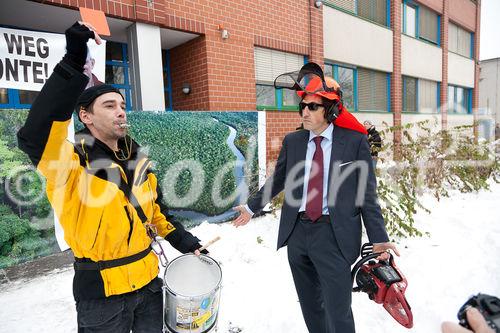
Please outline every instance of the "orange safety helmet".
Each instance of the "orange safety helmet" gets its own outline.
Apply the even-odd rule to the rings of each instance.
[[[316,76],[311,79],[307,85],[304,90],[298,90],[297,95],[302,98],[304,98],[306,94],[314,94],[325,98],[331,100],[341,100],[342,93],[340,91],[340,85],[332,78],[328,76],[324,76],[324,81],[328,89],[329,88],[333,88],[333,91],[325,91],[323,86],[323,82],[320,77]]]
[[[350,129],[367,135],[367,132],[363,125],[344,107],[342,99],[342,92],[338,83],[332,77],[325,77],[322,68],[317,64],[313,62],[309,62],[302,67],[299,71],[284,73],[278,76],[274,82],[275,89],[288,89],[295,90],[299,97],[304,98],[306,94],[314,94],[332,101],[332,105],[326,111],[325,116],[327,120],[337,126]]]

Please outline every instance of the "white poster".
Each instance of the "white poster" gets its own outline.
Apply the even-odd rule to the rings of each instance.
[[[0,28],[0,88],[8,88],[25,90],[40,91],[56,65],[64,57],[66,44],[64,34],[47,33],[13,29]],[[90,51],[85,68],[85,74],[91,78],[89,85],[93,83],[97,84],[105,81],[105,40],[101,45],[97,45],[94,40],[89,40],[88,45]]]

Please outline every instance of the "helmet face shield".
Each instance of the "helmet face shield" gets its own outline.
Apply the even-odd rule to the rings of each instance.
[[[325,79],[323,71],[320,66],[315,63],[307,63],[298,71],[283,73],[276,78],[274,82],[274,86],[277,90],[283,88],[297,91],[299,97],[303,98],[305,94],[316,94],[331,100],[341,100],[340,90],[337,83],[327,82],[329,78]]]

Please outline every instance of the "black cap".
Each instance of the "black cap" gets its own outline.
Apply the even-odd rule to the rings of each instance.
[[[77,101],[76,108],[76,112],[78,113],[81,107],[86,108],[98,97],[103,94],[111,92],[115,92],[119,94],[123,97],[119,89],[112,86],[108,84],[102,84],[100,85],[94,86],[87,89],[82,92]]]

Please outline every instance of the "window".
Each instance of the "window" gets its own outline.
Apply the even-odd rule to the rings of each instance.
[[[389,27],[390,25],[390,7],[389,9],[390,0],[325,0],[324,2],[326,5],[346,11],[376,23],[382,25]]]
[[[439,20],[438,15],[434,12],[425,7],[421,6],[419,8],[419,38],[424,39],[433,43],[438,44],[439,38],[438,33],[439,35]]]
[[[105,79],[105,83],[110,84],[119,89],[125,99],[127,110],[131,110],[132,106],[131,99],[131,87],[129,77],[129,64],[127,50],[127,44],[112,42],[108,41],[106,44],[106,60]]]
[[[405,112],[433,113],[437,113],[438,104],[439,88],[438,82],[422,79],[412,78],[414,77],[403,76],[402,88],[403,106],[402,111]]]
[[[22,90],[14,89],[0,88],[0,108],[25,109],[30,109],[31,105],[38,95],[39,93],[38,91],[34,91]]]
[[[276,77],[286,72],[290,72],[298,70],[304,65],[304,56],[264,48],[256,47],[254,51],[256,86],[256,93],[257,109],[298,110],[299,97],[292,90],[284,89],[275,89],[273,84]]]
[[[389,25],[387,19],[388,21],[387,14],[388,16],[387,5],[387,0],[357,0],[357,14],[360,16],[377,23],[381,25]]]
[[[387,73],[361,68],[357,68],[358,78],[358,107],[360,111],[390,111],[389,99],[388,95],[390,90],[389,85],[389,77]]]
[[[173,110],[172,99],[172,89],[171,85],[170,66],[170,51],[168,50],[162,50],[163,77],[164,90],[165,110],[167,111],[171,111]]]
[[[326,4],[331,5],[335,7],[349,11],[353,13],[356,13],[356,4],[354,0],[327,0],[323,2]]]
[[[471,114],[471,107],[472,89],[448,85],[448,113],[463,114]]]
[[[343,100],[345,107],[349,110],[357,110],[356,99],[356,95],[357,73],[356,69],[348,67],[341,65],[333,64],[335,65],[325,64],[325,75],[333,77],[339,84],[343,93]]]
[[[426,7],[414,5],[413,2],[410,6],[405,0],[402,3],[402,32],[407,35],[419,39],[421,39],[434,44],[440,45],[440,16],[436,13]]]
[[[439,91],[439,86],[437,82],[423,79],[418,79],[418,109],[420,113],[437,113],[439,101],[438,102]]]
[[[416,9],[413,7],[406,5],[405,8],[405,12],[403,22],[405,22],[404,31],[408,36],[416,37]]]
[[[473,34],[462,28],[450,22],[448,27],[449,35],[448,33],[449,42],[448,47],[450,51],[456,53],[465,57],[471,58],[473,57],[472,52],[472,46]]]
[[[0,104],[9,104],[9,101],[8,90],[4,88],[0,88]]]
[[[275,90],[273,85],[256,84],[256,92],[257,104],[258,106],[262,106],[275,107],[276,105]]]
[[[403,76],[403,105],[402,112],[417,112],[417,79],[410,77]]]

